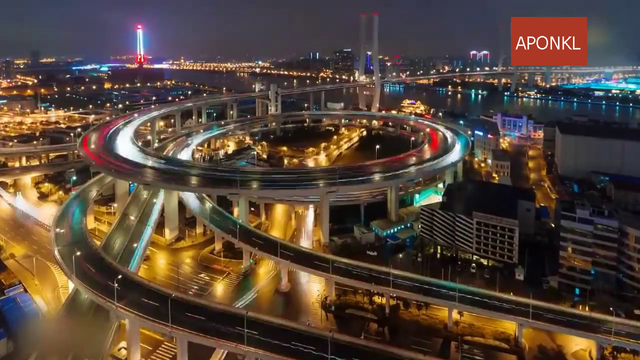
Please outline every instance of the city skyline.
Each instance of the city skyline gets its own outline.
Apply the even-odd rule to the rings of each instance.
[[[509,22],[511,16],[587,16],[589,20],[589,65],[620,65],[637,63],[640,47],[634,44],[632,33],[619,30],[635,21],[631,15],[640,4],[625,1],[623,6],[612,6],[595,1],[554,3],[550,1],[527,4],[504,1],[474,2],[452,5],[435,2],[407,0],[391,4],[383,1],[352,1],[346,4],[331,0],[316,5],[285,0],[272,5],[249,0],[226,3],[194,0],[178,3],[161,1],[137,3],[97,10],[90,4],[65,4],[53,6],[41,0],[30,0],[25,2],[9,4],[5,14],[30,12],[33,7],[39,11],[24,18],[18,16],[8,17],[0,23],[0,31],[13,34],[0,39],[0,57],[27,57],[31,50],[40,50],[43,56],[100,57],[135,53],[135,26],[142,23],[146,30],[146,48],[149,55],[176,59],[182,56],[195,60],[212,60],[216,58],[243,60],[302,57],[313,51],[327,57],[339,48],[358,47],[358,16],[362,13],[380,12],[380,54],[391,56],[405,55],[418,57],[468,54],[472,50],[487,49],[497,57],[499,50],[499,26],[505,26],[503,41],[507,47]],[[60,21],[68,16],[74,21]]]

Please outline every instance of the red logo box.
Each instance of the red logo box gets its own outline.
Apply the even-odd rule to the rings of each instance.
[[[587,17],[511,17],[511,66],[587,66]]]

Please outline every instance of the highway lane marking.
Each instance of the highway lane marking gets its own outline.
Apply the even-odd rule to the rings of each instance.
[[[261,241],[256,239],[257,238],[253,238],[251,239],[261,244],[265,244]]]
[[[316,264],[321,265],[326,267],[330,267],[330,265],[322,263],[315,261],[313,262]]]
[[[149,346],[141,342],[140,345],[150,350],[151,350],[153,349]]]
[[[90,265],[86,264],[87,267],[93,272],[95,272],[95,268],[94,270]]]
[[[290,343],[296,345],[311,349],[312,350],[316,350],[316,348],[312,346],[291,341],[293,342]]]
[[[206,318],[196,315],[189,313],[185,313],[185,315],[189,316],[203,320],[206,320]]]
[[[156,303],[143,298],[140,299],[143,300],[143,301],[156,306],[158,306],[160,305]]]
[[[149,245],[148,249],[154,251],[154,252],[158,252],[158,250],[150,246]]]
[[[279,250],[282,252],[289,255],[293,256],[293,254],[284,250]]]

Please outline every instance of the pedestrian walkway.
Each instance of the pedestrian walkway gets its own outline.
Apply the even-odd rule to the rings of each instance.
[[[228,287],[229,290],[234,288],[243,278],[243,274],[238,274],[230,272],[227,272],[220,281],[226,284],[230,287]]]
[[[151,352],[147,359],[140,359],[143,360],[171,360],[176,359],[177,349],[176,345],[165,341],[160,347]]]
[[[58,265],[47,261],[47,265],[51,268],[54,273],[56,280],[58,284],[58,288],[62,303],[68,297],[70,292],[68,279],[64,273]]]

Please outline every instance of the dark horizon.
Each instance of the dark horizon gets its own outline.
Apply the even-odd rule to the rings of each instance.
[[[146,54],[176,59],[213,60],[219,56],[225,59],[245,60],[300,57],[312,51],[327,57],[340,48],[359,48],[359,14],[376,12],[380,13],[380,47],[382,55],[392,56],[405,55],[418,57],[468,54],[472,50],[489,50],[495,59],[499,55],[499,26],[505,26],[504,47],[508,46],[509,22],[511,16],[587,16],[589,24],[589,65],[617,65],[636,64],[640,58],[640,45],[634,40],[635,16],[640,10],[640,2],[621,0],[609,3],[592,0],[558,2],[549,0],[525,3],[506,0],[469,1],[451,3],[423,0],[366,0],[307,2],[280,0],[270,3],[254,0],[238,0],[231,2],[212,0],[186,0],[179,2],[164,0],[129,2],[118,0],[109,3],[66,1],[26,0],[5,4],[0,20],[0,57],[28,57],[31,50],[39,50],[43,56],[100,57],[135,54],[135,25],[144,25]]]

